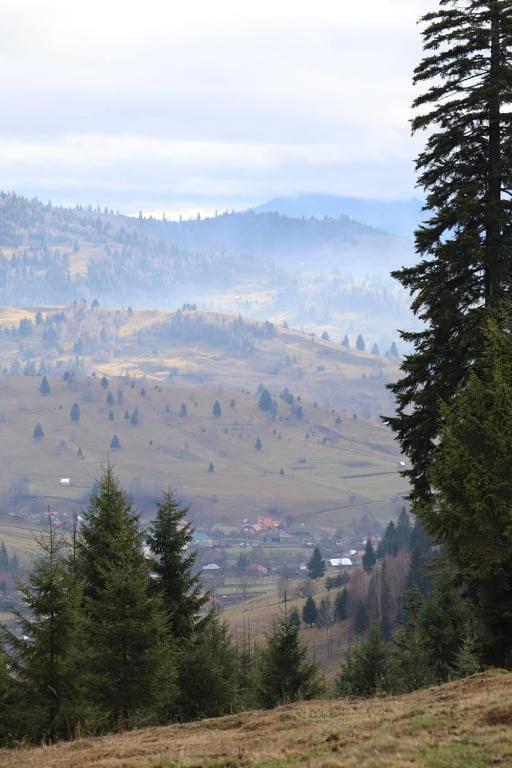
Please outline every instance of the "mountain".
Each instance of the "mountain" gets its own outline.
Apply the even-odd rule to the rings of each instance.
[[[97,738],[89,737],[52,746],[0,752],[0,763],[7,768],[113,768],[128,766],[132,768],[191,768],[200,766],[204,768],[297,768],[301,766],[359,768],[483,768],[487,766],[511,766],[511,723],[510,690],[512,674],[500,671],[492,671],[462,680],[401,696],[354,700],[301,702],[270,711],[248,712],[198,722],[140,730]]]
[[[383,231],[404,237],[411,238],[415,229],[421,220],[422,202],[416,199],[388,201],[356,198],[323,194],[299,194],[295,196],[275,198],[254,208],[256,213],[273,212],[289,217],[299,218],[303,216],[320,218],[326,217],[349,217],[360,222]]]
[[[284,322],[336,338],[361,333],[372,336],[385,351],[396,336],[396,328],[410,325],[407,295],[389,277],[390,270],[413,262],[413,247],[408,239],[388,234],[344,216],[327,219],[291,218],[274,213],[226,213],[212,218],[177,222],[119,215],[107,209],[87,207],[63,208],[0,192],[0,306],[56,305],[84,299],[116,307],[126,306],[171,309],[186,303],[237,313],[256,319]]]

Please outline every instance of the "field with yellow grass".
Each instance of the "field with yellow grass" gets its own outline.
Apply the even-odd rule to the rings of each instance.
[[[346,349],[328,340],[309,337],[293,330],[207,312],[113,311],[80,303],[66,308],[1,309],[0,314],[0,366],[10,374],[0,377],[0,421],[3,427],[0,448],[0,514],[9,514],[9,498],[21,499],[25,518],[48,502],[56,509],[80,509],[110,452],[123,483],[136,500],[152,501],[169,483],[192,503],[196,522],[207,528],[217,525],[238,526],[244,518],[266,513],[291,516],[319,528],[333,530],[365,515],[384,523],[394,515],[406,485],[399,475],[400,454],[389,430],[375,415],[386,410],[390,400],[383,384],[396,373],[396,364],[387,358]],[[39,371],[43,365],[48,369],[51,392],[46,398],[39,393],[40,376],[11,374],[28,363]],[[274,417],[258,409],[258,385],[266,385],[277,403]],[[304,413],[300,419],[278,394],[287,389]],[[80,422],[70,422],[70,409],[76,401],[81,410]],[[79,371],[68,384],[61,375],[79,362]],[[44,438],[38,441],[31,436],[37,422],[43,426]],[[214,401],[219,400],[222,412],[218,418],[211,415]],[[19,331],[21,320],[31,320],[27,336]],[[114,434],[120,439],[120,450],[110,451]],[[100,387],[101,376],[109,377],[109,389]],[[138,424],[134,427],[129,418],[136,409]],[[72,481],[68,488],[59,483],[64,476]],[[263,450],[254,449],[259,437]],[[178,415],[184,404],[188,415]]]
[[[318,701],[285,706],[270,712],[252,712],[184,725],[149,729],[101,738],[89,738],[56,746],[0,753],[0,767],[8,768],[297,768],[302,765],[311,768],[483,768],[512,765],[512,707],[510,701],[512,673],[493,671],[467,679],[403,696],[349,701]]]

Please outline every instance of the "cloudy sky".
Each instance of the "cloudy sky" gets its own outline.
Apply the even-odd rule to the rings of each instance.
[[[431,0],[221,0],[136,0],[2,0],[0,62],[1,113],[0,126],[0,187],[62,203],[93,202],[131,213],[139,210],[170,213],[243,208],[279,195],[313,191],[366,197],[405,198],[414,195],[413,159],[419,144],[410,137],[411,72],[421,52],[417,18],[435,3]]]

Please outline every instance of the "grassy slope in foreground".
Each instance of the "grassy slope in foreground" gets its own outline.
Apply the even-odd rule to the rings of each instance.
[[[180,726],[148,729],[123,735],[84,740],[51,747],[0,753],[0,766],[7,768],[67,768],[85,766],[108,768],[236,768],[289,768],[293,766],[361,768],[482,768],[493,765],[512,766],[512,707],[510,703],[511,673],[494,671],[461,681],[399,697],[337,702],[320,701],[286,706],[270,712],[254,712]]]

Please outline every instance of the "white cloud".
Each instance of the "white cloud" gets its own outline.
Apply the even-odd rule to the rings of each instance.
[[[415,20],[431,3],[421,0],[339,0],[246,2],[193,0],[180,5],[161,0],[89,0],[88,4],[72,0],[3,0],[0,75],[3,106],[0,124],[0,170],[3,185],[56,198],[80,197],[87,191],[98,201],[120,207],[157,200],[164,208],[179,200],[238,205],[301,189],[386,196],[409,194],[412,186],[411,159],[415,151],[408,132],[411,72],[420,52]]]

